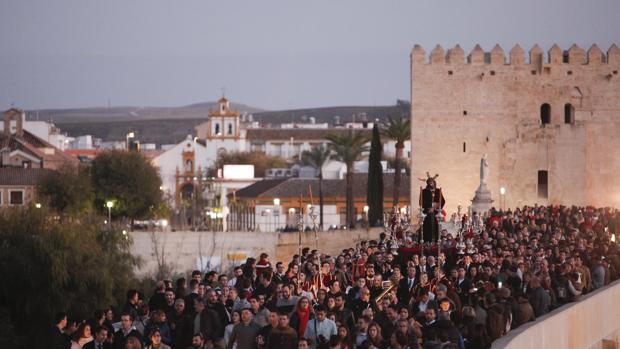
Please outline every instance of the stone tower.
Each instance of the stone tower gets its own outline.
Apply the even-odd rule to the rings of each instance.
[[[446,198],[448,212],[454,212],[458,204],[467,207],[479,183],[478,173],[481,155],[487,154],[490,173],[487,184],[495,203],[503,202],[506,208],[530,204],[570,204],[620,207],[620,101],[620,49],[613,44],[605,54],[595,44],[586,51],[575,45],[566,50],[554,45],[546,53],[536,44],[527,54],[518,44],[506,54],[498,44],[488,53],[477,44],[467,57],[459,45],[446,51],[438,45],[427,55],[423,48],[416,44],[411,53],[412,155],[412,179],[422,177],[426,171],[440,174],[440,184]],[[500,198],[500,188],[505,188],[504,197]],[[412,193],[415,204],[418,193]]]

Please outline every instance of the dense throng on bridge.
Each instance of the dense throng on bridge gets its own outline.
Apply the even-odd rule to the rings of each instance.
[[[499,212],[491,209],[484,222],[484,228],[479,235],[467,230],[462,238],[472,241],[464,253],[458,253],[457,238],[446,231],[441,232],[440,250],[430,244],[421,249],[413,236],[406,236],[399,248],[383,234],[377,241],[362,241],[334,256],[305,248],[290,261],[271,261],[267,254],[251,258],[228,274],[196,270],[185,278],[157,281],[156,289],[143,292],[129,289],[125,305],[117,309],[93,309],[92,319],[72,319],[71,314],[59,313],[50,332],[50,344],[57,348],[299,348],[488,348],[494,340],[514,329],[615,280],[620,269],[620,255],[615,239],[620,223],[620,214],[616,209],[584,207],[534,206]]]

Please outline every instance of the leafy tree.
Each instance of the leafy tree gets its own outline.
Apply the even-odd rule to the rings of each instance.
[[[370,148],[368,173],[367,190],[367,204],[369,208],[368,217],[368,223],[371,225],[375,225],[381,222],[383,218],[383,203],[384,199],[383,170],[381,163],[382,151],[382,145],[380,137],[379,127],[376,123],[373,128],[371,145]]]
[[[91,215],[82,215],[77,219],[62,223],[51,219],[46,207],[38,209],[32,207],[5,209],[0,216],[0,273],[5,281],[0,284],[0,324],[11,323],[9,336],[0,332],[0,348],[24,348],[45,347],[45,332],[51,324],[54,313],[65,311],[78,319],[91,317],[93,310],[121,304],[126,291],[134,282],[133,270],[137,261],[129,252],[131,240],[118,231],[111,229],[101,229],[101,218]]]
[[[229,152],[218,155],[214,168],[210,175],[215,176],[214,171],[223,167],[223,165],[230,164],[243,164],[254,165],[254,171],[256,176],[264,176],[267,169],[272,168],[281,168],[287,166],[286,161],[280,157],[276,156],[271,156],[259,151],[255,151],[251,152]]]
[[[404,157],[399,160],[398,159],[399,165],[401,170],[404,170],[407,176],[410,176],[411,174],[410,164],[409,160],[405,157]],[[384,155],[383,160],[387,162],[388,168],[392,168],[392,169],[396,168],[396,164],[397,160],[394,156],[385,156]]]
[[[349,132],[327,134],[326,139],[330,142],[329,146],[333,153],[331,157],[332,159],[343,162],[346,166],[347,170],[346,179],[346,211],[347,223],[350,227],[354,227],[355,223],[355,217],[353,191],[354,180],[353,176],[354,172],[354,162],[360,159],[363,152],[368,151],[368,146],[365,145],[369,140],[368,134],[362,132],[350,130]]]
[[[320,228],[323,229],[323,207],[324,201],[322,188],[323,180],[323,166],[329,161],[331,154],[331,150],[323,145],[318,146],[314,147],[309,151],[304,151],[302,154],[302,161],[308,164],[318,170],[319,188],[320,221]]]
[[[389,121],[382,131],[383,135],[390,139],[395,141],[395,161],[394,165],[395,171],[393,186],[393,205],[397,206],[399,201],[401,181],[401,166],[403,157],[404,143],[411,138],[411,129],[410,118],[401,118],[397,119],[389,118]]]
[[[60,214],[73,215],[82,212],[89,211],[92,207],[92,201],[93,197],[89,174],[87,169],[82,167],[77,168],[69,165],[63,165],[56,171],[51,171],[37,183],[37,192],[40,198],[44,201],[55,211]]]
[[[156,169],[146,157],[136,152],[114,150],[99,154],[91,164],[91,178],[95,196],[94,205],[103,212],[107,212],[104,206],[107,200],[114,200],[113,215],[127,217],[131,219],[149,218],[161,211],[162,197],[160,188],[161,180]]]

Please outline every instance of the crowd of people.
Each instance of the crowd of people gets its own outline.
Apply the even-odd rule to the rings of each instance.
[[[615,235],[620,225],[620,213],[614,209],[585,207],[535,206],[501,212],[492,210],[487,214],[482,231],[477,234],[467,230],[459,238],[470,240],[467,250],[458,249],[457,238],[445,230],[441,231],[439,247],[429,244],[421,246],[415,242],[417,233],[409,233],[398,246],[383,233],[377,241],[363,241],[333,257],[307,248],[287,262],[272,263],[266,253],[256,259],[250,258],[242,265],[235,267],[231,275],[196,271],[186,278],[158,281],[155,291],[145,294],[129,289],[126,303],[117,309],[95,310],[92,319],[81,321],[68,320],[67,313],[58,314],[50,334],[54,348],[88,349],[129,348],[222,348],[231,349],[294,348],[457,348],[461,349],[488,348],[495,339],[520,326],[608,284],[617,278],[620,270],[620,252],[615,242]]]

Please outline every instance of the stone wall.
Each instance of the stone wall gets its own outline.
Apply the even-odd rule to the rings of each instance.
[[[247,257],[256,257],[263,252],[269,254],[271,262],[280,261],[288,262],[298,251],[299,233],[251,232],[206,232],[178,231],[176,232],[133,232],[129,234],[133,240],[132,254],[141,258],[143,262],[136,272],[140,276],[154,275],[158,268],[158,255],[160,260],[162,255],[165,261],[175,273],[181,273],[195,269],[211,269],[228,271],[234,266],[243,263]],[[362,230],[351,230],[324,232],[318,233],[318,242],[312,232],[306,232],[302,234],[302,246],[313,249],[317,247],[326,254],[335,254],[345,248],[354,247],[358,239],[377,239],[382,229],[374,228],[370,231]]]
[[[509,349],[554,349],[558,348],[573,349],[597,349],[618,348],[620,343],[620,281],[617,281],[607,287],[589,295],[578,302],[569,304],[526,325],[520,327],[494,342],[492,349],[504,348]]]
[[[431,51],[429,62],[423,49],[416,45],[411,54],[412,150],[412,189],[423,185],[417,178],[425,178],[426,171],[439,174],[438,182],[446,198],[448,212],[454,212],[458,204],[468,207],[479,183],[480,158],[487,153],[490,172],[488,182],[496,207],[500,206],[499,187],[506,187],[504,208],[536,203],[546,204],[563,203],[604,206],[620,206],[620,176],[615,175],[620,169],[620,157],[617,150],[620,145],[620,117],[620,50],[614,44],[605,56],[595,45],[586,52],[575,46],[566,52],[555,46],[548,52],[547,59],[538,45],[531,49],[529,62],[525,58],[525,52],[517,45],[511,50],[508,59],[499,45],[486,54],[478,45],[465,61],[464,51],[458,46],[445,53],[439,45]],[[538,198],[538,171],[548,171],[548,199]],[[550,124],[541,125],[541,106],[546,103],[551,106]],[[574,119],[565,124],[565,107],[569,103],[574,109]],[[419,190],[412,190],[412,202],[417,205]]]

